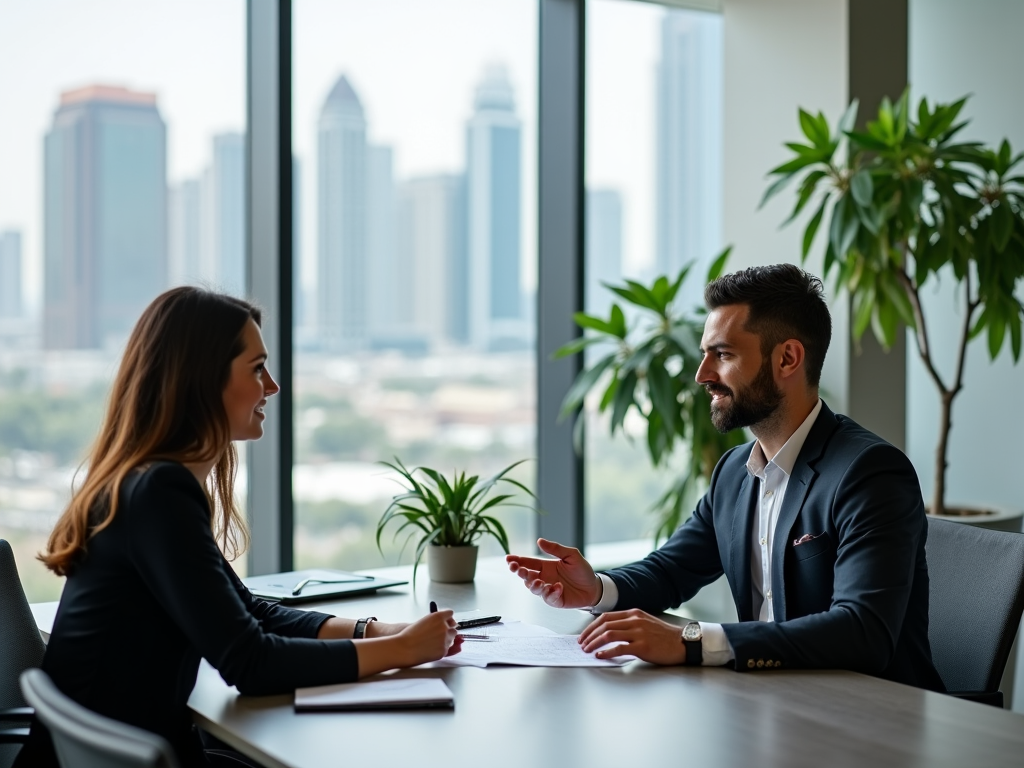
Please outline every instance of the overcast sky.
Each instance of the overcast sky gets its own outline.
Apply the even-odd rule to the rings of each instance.
[[[99,81],[157,93],[159,109],[168,125],[168,171],[170,183],[198,175],[209,162],[212,134],[245,128],[244,0],[37,0],[0,0],[4,7],[0,27],[0,227],[23,231],[29,296],[37,307],[41,289],[42,143],[62,91]],[[315,257],[315,124],[323,99],[339,74],[347,74],[365,104],[371,141],[393,145],[398,177],[462,170],[466,122],[472,111],[473,90],[488,62],[501,62],[508,68],[523,126],[524,283],[535,283],[537,2],[524,0],[294,0],[294,146],[303,166],[303,231],[304,275],[310,280]],[[635,265],[651,262],[653,251],[654,68],[657,60],[659,7],[627,0],[591,0],[588,7],[587,184],[620,188],[625,199],[626,260]]]

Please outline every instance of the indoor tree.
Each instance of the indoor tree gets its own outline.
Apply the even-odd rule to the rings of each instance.
[[[894,104],[885,98],[864,131],[854,130],[858,103],[854,100],[833,131],[824,115],[799,111],[800,125],[807,143],[786,143],[794,156],[770,172],[775,179],[766,192],[761,205],[791,182],[799,179],[796,205],[786,224],[806,209],[814,211],[803,233],[802,258],[806,259],[819,228],[825,232],[824,275],[836,270],[838,287],[847,289],[852,299],[853,337],[858,340],[869,326],[885,349],[892,345],[904,324],[912,329],[922,363],[939,392],[941,405],[932,514],[944,513],[952,406],[963,388],[964,365],[970,340],[985,334],[989,356],[994,360],[1007,341],[1014,361],[1020,358],[1022,305],[1014,293],[1024,272],[1024,178],[1017,169],[1024,155],[1015,155],[1006,139],[996,148],[956,139],[968,122],[959,118],[967,99],[931,106],[924,98],[912,114],[908,91]],[[956,341],[953,375],[943,376],[936,367],[935,340],[930,334],[921,293],[927,283],[940,280],[940,275],[954,277],[961,321]]]

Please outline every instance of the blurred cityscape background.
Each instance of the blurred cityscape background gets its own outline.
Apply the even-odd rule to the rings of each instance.
[[[398,486],[377,462],[397,456],[406,464],[489,474],[535,453],[536,7],[522,0],[501,3],[522,56],[502,56],[503,44],[484,45],[478,60],[458,60],[468,85],[451,98],[452,85],[427,63],[438,44],[398,53],[407,64],[410,102],[460,105],[444,113],[445,141],[461,149],[445,164],[418,147],[434,115],[405,112],[403,120],[378,126],[407,92],[375,90],[374,61],[331,57],[323,20],[340,18],[352,3],[310,3],[295,6],[296,137],[293,170],[295,222],[295,435],[296,565],[365,568],[398,561],[398,545],[377,552],[373,526]],[[198,152],[195,126],[213,122],[164,98],[159,77],[145,82],[127,65],[121,77],[69,78],[38,85],[46,90],[45,130],[11,148],[0,126],[1,162],[12,170],[0,177],[0,536],[12,540],[30,600],[56,599],[61,585],[32,560],[65,503],[106,404],[106,393],[127,335],[148,301],[170,286],[193,283],[245,296],[245,135],[242,109],[206,129]],[[676,272],[691,260],[700,275],[721,247],[721,29],[716,15],[604,0],[591,0],[587,55],[594,61],[587,94],[586,309],[606,313],[612,296],[601,284]],[[654,527],[647,509],[665,486],[668,474],[652,472],[640,447],[607,438],[607,427],[592,418],[587,431],[587,540],[598,542],[646,537]],[[244,86],[244,57],[210,76],[175,87],[234,90]],[[534,524],[529,511],[504,512],[515,546],[529,547]],[[224,2],[225,34],[242,46],[244,8],[240,2]],[[192,167],[176,164],[183,123],[192,124]],[[700,304],[700,280],[693,280],[681,299],[685,308]],[[649,88],[641,95],[620,72],[640,70]],[[649,47],[616,44],[624,30]],[[534,470],[528,461],[516,475],[530,486]],[[451,13],[469,13],[467,3],[451,0],[452,7]]]

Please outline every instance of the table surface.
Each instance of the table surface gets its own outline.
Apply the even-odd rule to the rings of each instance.
[[[310,768],[336,763],[357,766],[415,765],[419,768],[479,765],[497,768],[562,765],[727,766],[757,765],[814,766],[1018,766],[1024,758],[1024,718],[1013,713],[845,671],[769,671],[738,673],[726,668],[665,668],[635,661],[621,668],[451,668],[404,670],[395,675],[441,677],[455,694],[455,710],[363,713],[294,713],[292,696],[244,697],[204,663],[189,703],[199,723],[232,746],[271,767]],[[483,561],[474,584],[450,585],[431,583],[422,568],[415,593],[411,585],[315,606],[319,610],[350,617],[375,615],[383,620],[406,621],[425,613],[430,600],[459,611],[479,608],[567,633],[577,633],[589,620],[588,613],[552,609],[530,594],[498,561]],[[408,574],[408,569],[380,569],[379,575]]]

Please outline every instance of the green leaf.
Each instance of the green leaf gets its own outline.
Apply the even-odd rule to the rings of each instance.
[[[1001,318],[993,318],[988,325],[988,348],[991,360],[995,360],[998,356],[1004,340],[1006,328],[1006,322]]]
[[[806,260],[814,238],[821,222],[825,209],[829,199],[825,198],[819,206],[816,212],[808,224],[803,236],[802,251],[801,260]]]
[[[727,262],[733,247],[731,244],[723,250],[715,259],[709,268],[706,279],[708,283],[712,282],[722,275]]]
[[[574,312],[573,317],[576,324],[582,328],[587,328],[601,332],[610,335],[614,335],[610,324],[606,321],[600,318],[581,312]]]
[[[596,384],[607,369],[614,364],[618,353],[612,353],[601,360],[592,367],[581,372],[576,379],[564,397],[559,417],[560,420],[571,414],[582,402],[588,392]]]
[[[838,130],[841,134],[845,134],[849,132],[854,128],[859,107],[859,99],[854,99],[849,105],[838,123]]]
[[[552,355],[552,359],[560,359],[577,354],[590,345],[606,340],[599,337],[582,337],[582,336],[562,346]]]
[[[991,217],[992,221],[992,241],[998,253],[1003,253],[1008,245],[1013,230],[1014,220],[1014,215],[1005,199],[993,208]]]
[[[789,172],[784,175],[772,183],[765,192],[758,206],[758,209],[762,208],[768,201],[792,182],[798,175],[794,172]],[[773,170],[772,174],[776,173]]]
[[[859,205],[865,208],[871,206],[874,190],[873,184],[870,172],[864,169],[861,169],[853,175],[850,181],[850,188],[854,201]]]
[[[617,429],[621,428],[626,413],[629,407],[635,403],[634,395],[637,382],[637,375],[635,371],[631,371],[621,380],[613,400],[613,408],[611,420],[611,430],[613,434]]]

